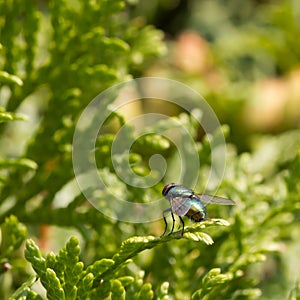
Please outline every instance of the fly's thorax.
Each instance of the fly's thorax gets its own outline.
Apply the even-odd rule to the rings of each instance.
[[[174,184],[167,189],[169,190],[166,190],[166,195],[168,195],[170,197],[179,197],[177,196],[186,197],[190,197],[194,194],[193,191],[181,185]]]

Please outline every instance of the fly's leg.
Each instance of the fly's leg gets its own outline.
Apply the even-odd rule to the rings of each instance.
[[[172,221],[173,221],[171,230],[169,234],[168,235],[172,234],[172,233],[174,229],[175,220],[174,215],[171,211]]]
[[[161,236],[161,237],[164,236],[167,230],[168,225],[166,219],[165,214],[171,211],[170,207],[169,209],[167,209],[163,211],[163,217],[165,225],[165,229],[162,235]]]
[[[180,235],[182,237],[184,233],[184,222],[181,216],[179,216],[180,220],[182,224],[182,229]]]

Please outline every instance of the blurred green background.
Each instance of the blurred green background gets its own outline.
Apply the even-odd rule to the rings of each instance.
[[[213,246],[187,239],[174,239],[160,245],[149,245],[149,249],[133,257],[133,261],[110,273],[102,280],[109,285],[108,292],[102,287],[86,287],[86,297],[78,298],[84,275],[78,275],[77,294],[65,299],[186,299],[296,299],[300,299],[299,275],[300,143],[300,4],[295,0],[271,1],[203,0],[127,0],[90,0],[38,1],[0,0],[0,219],[1,225],[0,269],[0,299],[40,299],[37,295],[51,299],[51,284],[59,281],[66,294],[69,282],[54,266],[57,280],[45,282],[29,256],[24,257],[24,239],[33,237],[44,255],[51,251],[58,252],[72,234],[79,238],[81,251],[79,258],[86,267],[103,258],[111,258],[118,252],[123,241],[132,236],[159,235],[163,232],[163,221],[141,224],[130,224],[111,220],[89,205],[76,186],[72,164],[72,141],[75,125],[82,111],[96,95],[114,84],[133,78],[148,76],[166,77],[186,84],[199,92],[212,107],[219,119],[227,141],[227,168],[218,193],[238,203],[233,210],[217,207],[210,208],[209,215],[226,219],[232,224],[227,228],[218,227],[205,230],[214,240]],[[149,112],[156,112],[171,116],[188,128],[196,143],[201,164],[200,177],[196,187],[199,192],[205,185],[209,168],[210,154],[208,139],[215,139],[219,133],[207,138],[187,113],[164,103],[141,100],[112,115],[104,132],[100,134],[96,144],[96,155],[99,171],[107,175],[108,182],[128,201],[148,202],[160,195],[164,181],[146,190],[129,187],[116,175],[110,154],[112,142],[119,128],[131,118]],[[136,174],[146,176],[150,171],[148,160],[152,154],[161,153],[169,163],[165,180],[177,172],[176,147],[161,137],[138,138],[127,158]],[[41,279],[41,284],[26,281],[32,273]],[[132,124],[127,127],[128,138],[134,138]],[[132,283],[125,283],[124,276],[130,276]],[[172,128],[171,122],[157,125]],[[102,193],[101,199],[109,200],[109,195]],[[22,294],[15,291],[23,284]],[[122,287],[120,296],[115,290]],[[220,274],[213,270],[220,267]],[[147,289],[147,298],[143,293]]]

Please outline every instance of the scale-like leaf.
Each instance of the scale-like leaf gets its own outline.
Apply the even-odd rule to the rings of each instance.
[[[188,239],[190,239],[194,241],[202,241],[208,245],[212,245],[214,242],[211,237],[207,234],[203,232],[187,232],[182,236]]]

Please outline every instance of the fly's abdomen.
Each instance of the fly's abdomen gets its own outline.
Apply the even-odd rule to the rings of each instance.
[[[202,209],[201,211],[197,210],[198,211],[191,209],[190,209],[185,216],[186,216],[190,219],[195,222],[200,222],[204,220],[206,216],[206,214]]]
[[[197,198],[195,197],[196,198],[192,198],[192,203],[190,208],[186,214],[186,216],[195,222],[199,222],[203,221],[206,217],[206,208],[204,204]]]

